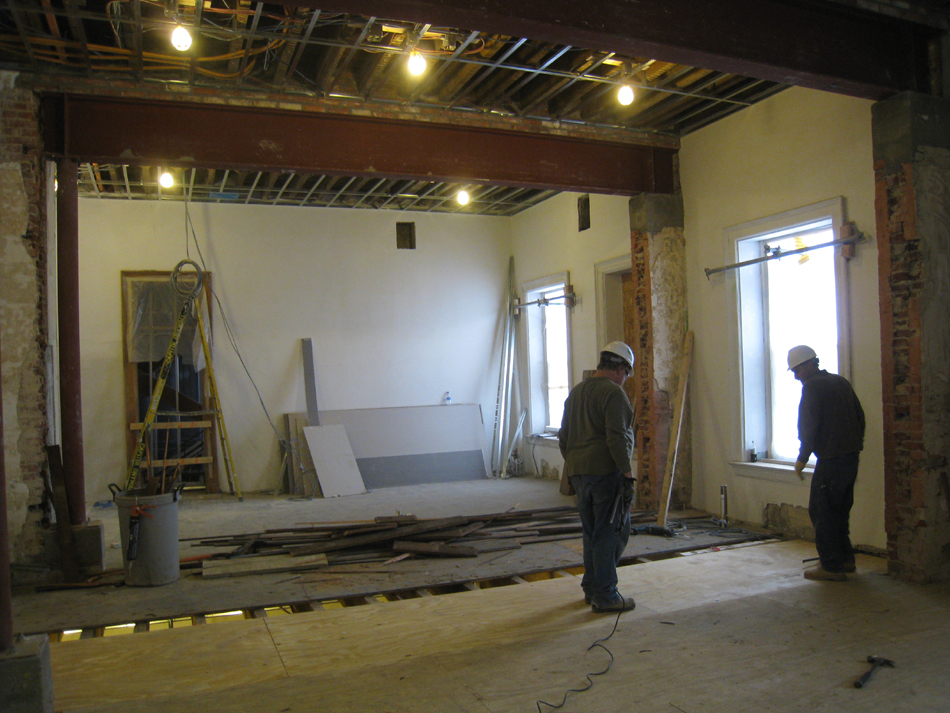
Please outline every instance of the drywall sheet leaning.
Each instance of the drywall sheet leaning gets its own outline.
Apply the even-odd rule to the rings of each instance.
[[[347,436],[347,431],[343,425],[306,426],[303,430],[321,491],[325,498],[365,493],[366,489]]]
[[[344,426],[366,488],[375,488],[487,478],[491,476],[486,435],[480,406],[475,403],[319,412],[323,426],[335,424]]]

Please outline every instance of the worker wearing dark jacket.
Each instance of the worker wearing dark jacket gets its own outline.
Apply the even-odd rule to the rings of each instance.
[[[846,580],[846,572],[855,572],[855,556],[849,536],[849,519],[865,430],[865,416],[860,402],[848,380],[841,376],[820,369],[818,357],[810,347],[802,345],[790,349],[788,357],[789,368],[803,385],[799,409],[798,428],[801,447],[794,470],[800,476],[813,452],[817,460],[812,479],[809,502],[809,514],[815,530],[816,546],[821,564],[805,571],[804,576],[809,579],[840,581]]]
[[[621,386],[633,367],[633,351],[623,342],[611,342],[601,353],[597,372],[572,389],[565,403],[561,427],[558,434],[560,449],[575,492],[583,531],[584,574],[581,583],[587,601],[595,612],[616,612],[634,609],[634,598],[621,596],[617,588],[617,566],[630,536],[630,506],[632,502],[634,481],[631,469],[633,450],[633,408]]]

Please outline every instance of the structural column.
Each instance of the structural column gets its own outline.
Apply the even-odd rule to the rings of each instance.
[[[890,572],[917,583],[950,579],[950,488],[948,460],[950,453],[950,319],[950,178],[950,101],[919,94],[905,93],[873,105],[872,116],[876,186],[876,221],[879,255],[885,479],[885,522]]]
[[[10,545],[8,533],[5,463],[5,450],[2,446],[3,442],[3,420],[2,399],[0,399],[0,652],[10,649],[13,645],[12,596],[10,570]]]
[[[86,522],[85,500],[80,361],[79,293],[78,164],[75,160],[61,159],[57,163],[57,258],[58,280],[58,320],[60,351],[60,381],[62,453],[71,524],[80,525]]]
[[[635,353],[636,362],[633,377],[637,432],[638,482],[637,502],[641,509],[656,509],[660,497],[669,446],[673,399],[677,388],[677,371],[687,330],[686,299],[685,251],[682,199],[679,195],[642,194],[630,200],[633,309],[625,309],[625,336]],[[671,501],[675,505],[689,504],[691,497],[691,461],[689,416],[687,410],[681,437]]]

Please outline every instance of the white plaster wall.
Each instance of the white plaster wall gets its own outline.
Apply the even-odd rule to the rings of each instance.
[[[730,515],[752,522],[762,522],[765,505],[772,503],[808,506],[807,482],[776,482],[738,477],[727,463],[737,456],[730,452],[735,364],[730,362],[729,330],[725,328],[733,279],[728,272],[706,280],[703,269],[725,263],[723,228],[839,196],[845,197],[846,217],[873,240],[860,245],[850,267],[852,350],[852,383],[867,413],[868,427],[851,518],[852,540],[857,544],[885,547],[880,339],[870,102],[796,87],[683,138],[679,157],[684,204],[690,328],[696,333],[690,392],[693,418],[693,505],[718,513],[719,485],[728,484]]]
[[[300,339],[313,338],[319,407],[328,410],[437,404],[448,390],[455,403],[481,403],[489,443],[497,384],[501,322],[509,253],[508,220],[500,218],[375,211],[198,204],[189,208],[203,256],[245,362],[278,429],[283,431],[283,413],[306,411]],[[87,497],[91,501],[108,498],[107,484],[124,482],[126,475],[120,276],[122,270],[170,270],[186,256],[184,204],[161,202],[138,203],[89,199],[80,201],[80,294],[84,437]],[[245,491],[268,490],[279,486],[279,447],[254,390],[226,339],[219,313],[213,315],[216,374],[241,488]],[[417,250],[396,250],[395,223],[416,222]],[[200,262],[193,244],[189,256]]]
[[[630,253],[629,198],[621,196],[590,195],[591,228],[582,232],[577,230],[577,193],[562,193],[512,218],[512,253],[515,259],[516,285],[523,299],[522,284],[568,270],[577,298],[576,305],[571,314],[572,385],[579,383],[584,370],[595,369],[601,345],[597,344],[597,307],[595,293],[595,264]],[[560,470],[564,465],[556,443],[536,444],[534,451],[539,467],[542,459]],[[522,358],[525,348],[523,329],[521,329],[519,347]],[[526,388],[525,363],[518,360],[523,374],[522,388]],[[526,457],[532,470],[534,464]]]

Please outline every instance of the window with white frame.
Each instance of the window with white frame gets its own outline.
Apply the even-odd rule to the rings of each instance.
[[[738,262],[773,258],[735,269],[738,305],[737,349],[739,360],[741,434],[738,440],[738,461],[763,460],[784,463],[793,462],[798,454],[797,415],[802,386],[787,369],[787,351],[797,344],[807,344],[815,349],[823,369],[848,376],[849,365],[848,290],[846,263],[839,246],[802,250],[836,241],[843,221],[843,206],[840,198],[727,229],[727,249]]]
[[[522,310],[526,326],[529,391],[530,430],[535,433],[553,433],[559,429],[563,412],[563,406],[570,388],[571,359],[570,354],[570,310],[565,303],[569,287],[569,276],[567,272],[530,282],[524,285],[524,306]]]

